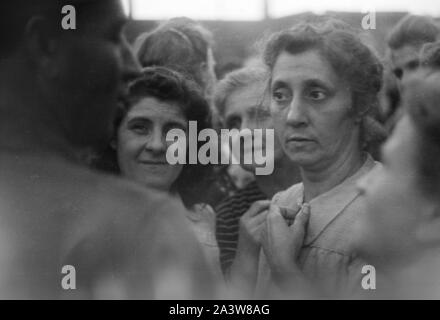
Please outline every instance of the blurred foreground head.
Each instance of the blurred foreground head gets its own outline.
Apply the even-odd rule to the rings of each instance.
[[[126,20],[120,1],[115,0],[105,1],[101,0],[43,1],[17,0],[19,1],[3,1],[0,5],[0,40],[2,44],[0,51],[0,67],[1,71],[0,88],[3,96],[1,110],[2,114],[11,114],[23,118],[32,118],[35,126],[45,127],[49,131],[62,137],[67,143],[77,147],[92,146],[100,146],[111,137],[111,121],[119,100],[123,100],[126,94],[126,82],[138,74],[139,68],[122,33]],[[75,7],[76,19],[76,29],[63,30],[61,22],[63,17],[62,8],[67,4]]]
[[[126,99],[126,82],[138,73],[138,67],[122,35],[125,19],[119,0],[97,0],[49,1],[17,0],[0,3],[0,130],[0,298],[40,299],[69,298],[190,298],[194,289],[200,293],[199,297],[206,297],[206,291],[195,289],[211,284],[206,275],[203,257],[194,237],[185,224],[185,209],[164,195],[141,189],[131,183],[93,172],[60,155],[59,148],[96,146],[110,138],[113,119],[120,98]],[[74,5],[76,12],[76,30],[64,30],[61,26],[61,9],[64,4]],[[62,269],[66,264],[76,268],[76,290],[64,290],[61,285]]]
[[[359,225],[362,231],[359,245],[364,255],[376,266],[380,266],[390,274],[396,274],[403,268],[415,264],[422,269],[415,280],[427,280],[432,274],[427,275],[425,267],[438,266],[440,243],[440,102],[440,51],[437,45],[437,49],[422,57],[423,67],[403,81],[403,103],[405,114],[397,125],[393,133],[383,148],[383,167],[371,173],[360,181],[359,186],[363,190],[368,208],[368,212]],[[438,261],[434,264],[423,259],[427,257]]]

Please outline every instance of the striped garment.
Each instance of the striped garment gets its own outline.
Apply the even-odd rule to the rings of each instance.
[[[243,188],[239,190],[233,195],[226,198],[217,205],[215,209],[216,215],[216,236],[220,252],[220,260],[221,268],[224,274],[227,275],[235,257],[238,242],[239,226],[239,220],[241,217],[255,201],[262,200],[267,200],[267,196],[260,190],[256,182],[254,181]]]

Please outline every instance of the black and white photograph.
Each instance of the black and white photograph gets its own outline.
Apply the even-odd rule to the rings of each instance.
[[[0,300],[139,300],[172,301],[156,318],[170,319],[239,316],[267,317],[276,312],[275,300],[284,300],[283,309],[295,308],[295,300],[440,300],[440,1],[436,0],[69,0],[1,0],[0,11]]]

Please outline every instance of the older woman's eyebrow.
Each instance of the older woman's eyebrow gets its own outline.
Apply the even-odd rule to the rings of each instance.
[[[305,81],[305,87],[320,87],[330,91],[333,91],[333,86],[329,83],[320,79],[316,78],[314,79],[309,79]]]

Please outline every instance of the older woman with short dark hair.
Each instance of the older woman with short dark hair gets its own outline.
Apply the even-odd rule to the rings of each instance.
[[[175,142],[167,140],[167,133],[173,129],[179,129],[186,133],[188,140],[189,121],[197,121],[197,136],[202,129],[210,128],[210,112],[208,104],[195,83],[176,71],[163,67],[148,67],[143,70],[142,75],[129,86],[129,101],[123,106],[119,108],[115,121],[116,136],[112,144],[112,152],[108,155],[107,168],[141,184],[147,187],[167,192],[173,197],[181,201],[188,210],[188,220],[194,229],[196,235],[206,252],[208,259],[214,270],[220,276],[218,247],[215,237],[215,214],[212,208],[204,202],[204,193],[211,168],[211,165],[189,164],[188,158],[185,164],[170,164],[166,157],[168,147]],[[202,143],[197,141],[197,153]],[[188,150],[185,157],[189,157]]]
[[[356,256],[351,247],[355,232],[353,225],[365,209],[356,186],[356,180],[374,168],[377,164],[365,150],[369,141],[379,133],[379,126],[370,116],[378,106],[378,95],[382,82],[382,65],[371,49],[362,43],[358,34],[342,21],[330,20],[315,24],[305,23],[273,35],[266,45],[264,59],[270,71],[271,112],[274,118],[275,130],[286,153],[293,162],[299,165],[303,182],[275,195],[262,231],[263,254],[260,259],[258,291],[275,297],[285,297],[285,289],[295,297],[313,296],[336,297],[353,288],[361,289],[361,269],[363,262]],[[284,293],[280,296],[276,295],[280,288]]]

